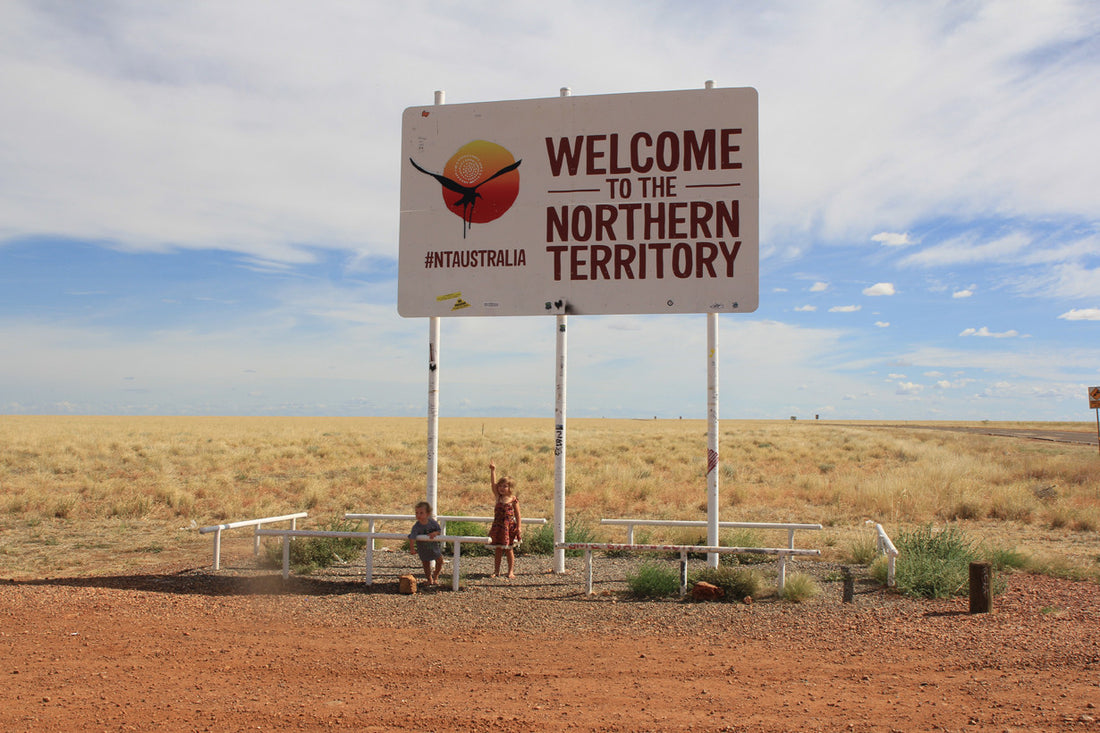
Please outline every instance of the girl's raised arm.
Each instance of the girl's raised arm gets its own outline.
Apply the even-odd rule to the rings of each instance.
[[[490,469],[490,486],[491,490],[495,490],[496,482],[496,477],[495,472],[496,468],[495,464],[492,460],[489,465]]]

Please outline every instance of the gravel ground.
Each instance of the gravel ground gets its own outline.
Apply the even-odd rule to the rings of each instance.
[[[787,571],[806,570],[819,579],[823,592],[813,600],[797,605],[766,595],[749,603],[631,599],[625,579],[644,559],[598,558],[594,568],[594,594],[586,595],[581,558],[569,558],[567,575],[549,573],[550,558],[521,557],[516,580],[491,579],[492,558],[463,558],[460,592],[445,585],[409,596],[397,593],[397,577],[420,570],[419,560],[406,554],[378,552],[374,585],[365,586],[362,563],[284,582],[281,573],[242,562],[221,571],[171,568],[139,575],[0,581],[0,730],[46,732],[126,730],[493,731],[719,731],[1100,730],[1100,585],[1023,574],[1009,575],[991,614],[967,614],[967,598],[915,602],[860,579],[854,603],[843,604],[837,565],[799,560]]]

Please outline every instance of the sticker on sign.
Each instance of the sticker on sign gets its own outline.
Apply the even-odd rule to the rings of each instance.
[[[402,129],[398,311],[405,317],[576,314],[751,312],[757,308],[759,287],[758,106],[756,89],[740,88],[638,93],[415,107],[404,110]]]

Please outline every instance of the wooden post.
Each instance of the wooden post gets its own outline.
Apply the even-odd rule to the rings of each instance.
[[[972,562],[969,566],[969,610],[971,614],[992,612],[992,590],[991,585],[992,565],[988,562]]]
[[[852,575],[851,568],[848,566],[843,566],[842,570],[843,575],[842,603],[852,603],[854,600],[854,579]]]

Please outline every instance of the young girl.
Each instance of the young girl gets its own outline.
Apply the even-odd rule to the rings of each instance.
[[[495,505],[494,518],[489,535],[492,544],[506,547],[496,547],[493,578],[499,576],[502,555],[506,553],[508,562],[508,579],[514,579],[514,545],[521,540],[520,515],[517,498],[513,492],[514,482],[508,475],[496,480],[496,464],[490,461],[490,485],[496,499]]]

